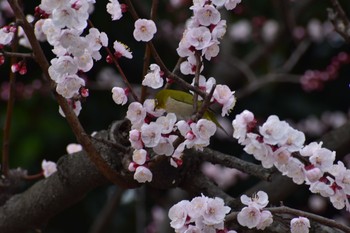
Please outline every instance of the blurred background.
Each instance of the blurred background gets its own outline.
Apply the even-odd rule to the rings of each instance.
[[[343,124],[349,119],[350,79],[350,46],[334,29],[328,18],[327,9],[331,7],[330,1],[302,0],[244,0],[232,11],[221,10],[222,16],[227,22],[227,32],[221,43],[219,56],[204,64],[203,76],[216,78],[217,83],[227,84],[236,93],[238,100],[232,113],[225,119],[219,117],[221,124],[229,130],[233,117],[246,109],[252,111],[259,120],[263,121],[270,115],[274,114],[306,133],[308,141],[316,140],[326,132]],[[31,174],[40,172],[42,159],[54,161],[66,153],[66,146],[70,143],[76,143],[74,136],[64,118],[58,114],[58,106],[47,85],[43,82],[39,68],[33,61],[27,60],[28,72],[25,76],[18,75],[16,82],[16,97],[12,121],[10,143],[10,156],[11,168],[23,167]],[[84,200],[53,218],[44,231],[52,233],[94,232],[93,227],[106,203],[119,205],[110,217],[110,221],[103,232],[169,232],[167,214],[168,208],[182,198],[191,198],[180,190],[156,190],[146,186],[137,190],[123,192],[114,186],[103,186],[88,194]],[[113,121],[125,117],[126,107],[116,106],[111,97],[111,89],[115,86],[124,86],[115,67],[105,62],[106,52],[102,51],[103,57],[89,73],[81,74],[86,80],[90,94],[83,106],[79,118],[88,133],[104,129]],[[132,38],[133,22],[129,14],[125,13],[121,20],[112,22],[105,10],[106,1],[97,1],[91,20],[98,29],[108,34],[110,48],[116,39],[128,45],[133,54],[133,60],[120,59],[120,63],[127,77],[137,90],[142,79],[143,58],[145,49],[144,43],[138,43]],[[189,7],[192,1],[184,0],[160,0],[156,23],[158,30],[154,42],[161,57],[171,71],[178,59],[176,49],[181,38],[186,20],[192,15]],[[300,190],[290,195],[284,204],[292,203],[293,207],[313,212],[349,223],[350,217],[344,212],[335,211],[328,201],[318,196],[310,195],[306,187],[301,186]],[[258,181],[232,169],[226,169],[205,164],[202,170],[235,198]],[[212,142],[211,148],[253,161],[232,138],[219,131]],[[2,130],[5,123],[6,109],[9,91],[9,58],[0,67],[0,123]],[[149,18],[151,1],[135,1],[135,6],[141,17]],[[12,21],[11,15],[4,0],[1,0],[0,24],[5,25]],[[350,155],[338,154],[338,158],[350,167]],[[350,1],[339,0],[348,15],[350,15]],[[25,10],[27,14],[33,14],[35,5],[25,2]],[[44,43],[42,45],[49,60],[53,57],[50,46]],[[183,78],[191,83],[192,77],[188,76]],[[30,51],[23,47],[22,52]],[[0,134],[1,141],[4,134]]]

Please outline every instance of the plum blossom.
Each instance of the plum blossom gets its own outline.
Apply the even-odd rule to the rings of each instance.
[[[138,149],[134,150],[132,158],[135,163],[139,165],[143,165],[146,161],[147,157],[147,151],[143,149]]]
[[[83,79],[76,75],[67,75],[62,81],[57,84],[56,89],[57,93],[68,99],[73,97],[75,95],[79,94],[79,89],[83,86],[85,85],[85,81]]]
[[[221,223],[224,219],[226,214],[229,213],[231,208],[227,206],[225,206],[224,201],[220,198],[216,197],[213,199],[214,198],[209,198],[207,199],[206,208],[202,215],[203,219],[203,223],[207,224],[208,225],[213,225]]]
[[[240,225],[248,227],[250,229],[254,228],[261,229],[263,230],[273,222],[271,212],[262,209],[267,206],[268,202],[268,197],[266,193],[262,191],[259,191],[259,192],[255,194],[250,198],[248,196],[244,195],[241,196],[241,202],[246,205],[248,206],[246,207],[245,207],[238,213],[237,217],[237,221],[238,221]]]
[[[70,104],[76,116],[78,116],[79,115],[82,108],[81,103],[80,101],[68,100],[68,104]],[[65,115],[61,107],[59,107],[59,112],[61,116],[65,117]]]
[[[220,198],[216,197],[212,198],[207,197],[202,194],[202,196],[193,198],[191,201],[185,200],[179,202],[170,208],[168,215],[171,221],[170,223],[171,227],[175,229],[176,232],[187,232],[185,233],[193,232],[197,233],[202,232],[235,232],[233,231],[228,231],[224,226],[224,221],[225,217],[230,211],[230,207],[224,205],[224,201]]]
[[[227,0],[225,3],[225,8],[228,10],[233,10],[237,5],[238,4],[242,1],[240,0]]]
[[[331,151],[325,148],[319,148],[314,151],[313,155],[309,157],[310,162],[317,167],[324,171],[328,171],[331,167],[335,159],[335,152],[333,151]]]
[[[127,57],[125,58],[131,59],[133,58],[132,53],[131,51],[130,53],[130,50],[128,46],[118,41],[116,41],[113,43],[113,47],[115,51],[114,55],[118,58],[123,57]]]
[[[273,115],[269,116],[265,123],[259,128],[259,133],[263,136],[264,140],[264,142],[271,145],[275,145],[279,143],[283,143],[287,139],[288,135],[288,130],[289,126],[287,122],[283,121],[280,121],[280,120],[277,116]]]
[[[255,119],[253,113],[247,110],[244,110],[243,112],[235,116],[237,117],[232,121],[232,125],[234,130],[233,135],[234,138],[238,139],[239,144],[240,143],[242,143],[245,141],[247,134],[251,127],[255,125]]]
[[[50,176],[57,171],[57,166],[55,162],[43,160],[41,165],[43,172],[44,177],[46,178]]]
[[[237,218],[237,220],[240,225],[248,227],[250,229],[257,227],[257,226],[260,222],[261,218],[261,213],[259,209],[253,206],[247,206],[249,207],[245,207],[238,213]]]
[[[82,151],[83,148],[82,147],[80,144],[72,143],[71,143],[67,145],[66,150],[68,154],[72,154],[77,152]]]
[[[303,217],[299,217],[297,218],[293,218],[290,223],[290,225],[291,233],[308,233],[309,231],[310,226],[310,222],[307,218]]]
[[[165,116],[162,116],[158,118],[157,118],[156,122],[161,128],[161,133],[163,134],[167,134],[171,133],[174,129],[174,126],[176,122],[177,118],[175,114],[173,113],[169,113]]]
[[[221,115],[224,116],[229,114],[229,113],[233,108],[236,102],[236,99],[234,95],[234,92],[230,90],[230,88],[226,85],[220,85],[220,84],[216,86],[216,87],[213,94],[214,99],[220,104],[223,105],[222,111]]]
[[[189,207],[190,209],[190,202],[187,200],[183,200],[174,205],[169,209],[168,216],[169,217],[171,221],[170,224],[172,228],[177,229],[181,229],[185,224],[187,220],[188,212]]]
[[[192,28],[185,34],[186,38],[190,45],[194,47],[197,50],[201,50],[209,46],[210,44],[211,39],[211,35],[210,31],[207,27],[199,26],[201,27]]]
[[[156,64],[152,64],[151,63],[149,72],[146,74],[142,82],[142,85],[152,87],[150,88],[156,89],[162,87],[164,82],[163,78],[161,76],[160,71],[161,73],[160,67]]]
[[[159,117],[163,115],[165,111],[164,109],[160,108],[156,108],[156,100],[154,99],[146,99],[143,104],[143,106],[147,113],[155,117]]]
[[[266,193],[262,191],[258,191],[258,192],[251,197],[251,198],[246,195],[242,195],[241,198],[240,197],[242,203],[249,206],[254,206],[258,208],[259,209],[265,208],[267,206],[268,202],[268,197],[267,193]]]
[[[135,149],[142,149],[143,147],[143,143],[141,139],[141,134],[139,130],[133,129],[129,132],[129,140],[131,144],[131,146]]]
[[[107,12],[111,15],[112,21],[117,20],[119,20],[122,16],[122,9],[120,4],[118,0],[109,0],[109,2],[106,6]]]
[[[168,137],[161,137],[159,143],[154,148],[153,146],[153,150],[156,154],[161,155],[165,154],[163,155],[169,156],[173,155],[174,151],[174,147],[173,145],[174,141],[179,137],[175,135],[171,135]]]
[[[9,29],[12,27],[8,26],[7,26],[0,28],[0,43],[1,45],[5,45],[9,44],[12,40],[14,36],[14,32],[11,30]]]
[[[267,227],[273,223],[273,217],[270,211],[262,211],[260,217],[260,221],[258,225],[255,227],[259,230],[263,230]]]
[[[135,21],[135,28],[133,34],[134,38],[138,41],[142,41],[147,42],[151,40],[156,32],[157,32],[157,29],[155,23],[151,20],[143,19],[139,19]]]
[[[143,123],[147,113],[146,112],[141,103],[137,102],[132,102],[128,107],[126,118],[127,118],[131,121],[133,128],[140,128]]]
[[[203,6],[205,7],[196,8],[194,11],[194,15],[200,24],[204,26],[208,26],[212,24],[214,25],[218,23],[220,20],[220,13],[213,5],[207,4]]]
[[[209,138],[215,134],[217,128],[215,124],[211,121],[204,119],[200,119],[195,125],[193,122],[190,126],[192,130],[196,137],[201,138],[205,140],[209,140]]]
[[[140,183],[151,182],[153,177],[152,173],[147,167],[143,166],[138,166],[135,171],[134,175],[134,179]]]
[[[157,146],[160,140],[161,136],[161,128],[157,123],[153,122],[149,123],[151,124],[143,124],[141,127],[141,134],[142,142],[144,143],[145,147],[153,147]]]
[[[119,87],[113,87],[112,90],[112,98],[115,103],[119,105],[125,105],[127,103],[128,99],[126,93],[124,89]]]

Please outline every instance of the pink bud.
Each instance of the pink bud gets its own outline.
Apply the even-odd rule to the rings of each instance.
[[[19,72],[20,75],[25,75],[27,72],[27,68],[25,64],[24,64],[20,67]]]
[[[81,96],[85,98],[89,96],[89,89],[85,88],[86,87],[81,87],[80,92]]]
[[[19,64],[17,62],[15,65],[14,63],[11,67],[11,71],[14,73],[18,72],[20,68]]]

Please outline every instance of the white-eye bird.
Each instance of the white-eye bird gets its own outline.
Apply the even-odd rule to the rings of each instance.
[[[176,114],[178,120],[189,120],[194,113],[193,100],[193,95],[184,91],[168,89],[163,89],[158,92],[155,97],[156,101],[156,108],[160,108],[165,109],[166,112],[171,112]],[[203,119],[204,118],[213,122],[220,128],[224,130],[217,120],[213,112],[208,108],[203,115]],[[199,109],[203,101],[198,101],[197,108]]]

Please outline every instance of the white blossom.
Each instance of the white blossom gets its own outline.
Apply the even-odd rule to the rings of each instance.
[[[310,224],[309,220],[307,218],[303,217],[299,217],[297,218],[293,218],[290,223],[290,225],[291,233],[307,233],[309,232]]]
[[[113,44],[113,47],[115,51],[114,55],[118,58],[123,57],[127,57],[125,58],[131,59],[133,58],[132,53],[127,45],[124,44],[116,40]]]
[[[57,93],[68,99],[73,97],[75,95],[79,94],[79,89],[83,86],[85,85],[85,81],[83,79],[76,75],[68,75],[59,83],[57,84],[56,89]]]
[[[141,103],[137,102],[132,102],[128,107],[126,118],[127,118],[131,121],[133,129],[138,128],[140,128],[144,122],[144,120],[146,116],[146,111],[143,107]]]
[[[143,149],[137,149],[133,151],[133,154],[132,158],[135,163],[139,165],[143,165],[146,161],[147,157],[147,151]]]
[[[149,123],[151,124],[143,124],[141,128],[141,137],[143,144],[144,142],[145,147],[153,147],[157,146],[160,140],[161,136],[161,127],[157,126],[159,125],[154,122]]]
[[[111,16],[112,20],[119,20],[122,16],[122,10],[120,4],[118,0],[109,0],[109,2],[106,6],[107,11]]]
[[[253,206],[247,206],[249,207],[245,207],[238,213],[237,217],[237,221],[238,221],[240,225],[248,227],[250,229],[254,228],[260,223],[261,217],[261,213],[259,209]]]
[[[190,202],[186,200],[183,200],[172,206],[169,210],[168,215],[171,221],[170,223],[171,227],[175,229],[179,229],[183,227],[185,224],[187,219],[188,213],[188,209],[190,205]]]
[[[66,150],[68,154],[72,154],[77,152],[82,151],[83,148],[82,147],[80,144],[72,143],[71,143],[67,145]]]
[[[57,171],[57,166],[55,162],[43,160],[41,165],[43,172],[44,177],[46,178],[50,176]]]
[[[119,105],[125,105],[127,103],[128,99],[124,89],[119,87],[113,87],[112,90],[112,98],[115,103]]]
[[[153,177],[152,173],[147,167],[143,166],[138,166],[135,171],[134,175],[134,179],[140,183],[151,182]]]
[[[156,32],[157,32],[157,29],[155,23],[151,20],[143,19],[140,19],[136,20],[134,25],[135,27],[133,34],[134,38],[138,41],[142,41],[147,42],[151,40]]]
[[[207,200],[206,210],[204,212],[202,216],[203,216],[203,223],[207,224],[208,225],[213,225],[218,224],[224,221],[226,214],[230,212],[230,207],[226,206],[225,205],[223,199],[216,197],[213,199],[211,198]]]
[[[164,81],[160,74],[160,67],[156,64],[152,64],[151,63],[149,72],[146,74],[142,82],[142,85],[151,87],[151,88],[155,89],[159,88],[163,86]]]

